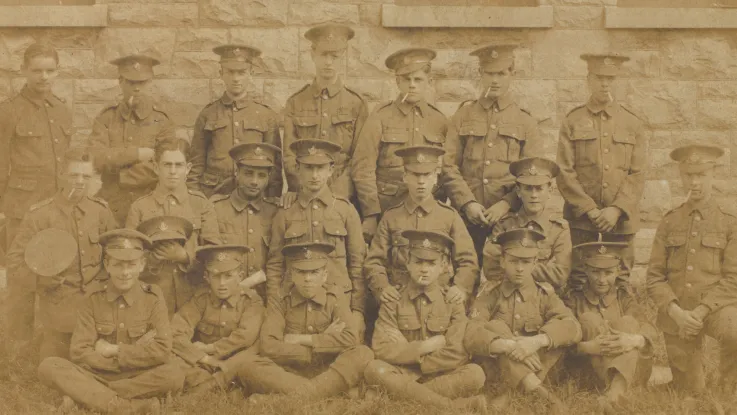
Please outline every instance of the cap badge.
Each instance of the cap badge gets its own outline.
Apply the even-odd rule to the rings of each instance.
[[[532,242],[526,237],[520,240],[520,245],[523,247],[530,247],[532,246]]]
[[[314,145],[308,149],[308,153],[311,155],[315,155],[317,152],[317,150],[315,146]]]
[[[162,231],[164,231],[168,230],[168,224],[167,226],[166,222],[161,222],[159,225],[159,229]]]
[[[130,240],[128,239],[124,239],[123,242],[123,248],[128,249],[134,248]]]
[[[431,243],[428,239],[424,239],[422,243],[422,246],[425,248],[429,248],[431,247]]]
[[[614,63],[612,59],[608,57],[604,59],[604,64],[607,65],[613,65]]]
[[[140,64],[139,62],[135,62],[133,65],[133,68],[137,70],[140,69]]]
[[[255,154],[258,155],[262,155],[263,152],[261,148],[260,147],[256,147],[254,151]]]
[[[221,262],[226,260],[227,259],[227,255],[223,252],[221,252],[217,254],[217,260]]]
[[[332,41],[334,38],[335,37],[333,33],[331,32],[329,32],[327,36],[326,35],[326,39],[329,41]]]
[[[240,52],[240,48],[235,48],[233,51],[234,54],[239,54]]]
[[[498,52],[496,50],[492,50],[490,56],[494,59],[498,58]]]
[[[312,255],[313,257],[311,250],[310,250],[306,248],[305,247],[305,251],[304,255],[305,259],[312,259]]]
[[[602,245],[598,250],[599,253],[601,254],[605,254],[607,253],[607,249],[606,246]]]
[[[416,158],[418,162],[420,162],[421,163],[426,161],[426,159],[424,155],[420,153],[421,154],[418,154]]]
[[[534,165],[530,167],[529,170],[528,169],[530,175],[534,175],[533,176],[538,174],[538,170],[537,169]]]
[[[701,155],[694,153],[689,156],[688,161],[691,163],[698,163],[702,161]]]

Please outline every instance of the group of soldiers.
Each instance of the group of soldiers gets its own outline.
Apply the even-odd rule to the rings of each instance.
[[[0,195],[6,220],[8,285],[7,350],[25,349],[33,336],[36,301],[43,330],[38,372],[40,381],[63,394],[62,410],[80,405],[100,412],[155,413],[166,394],[233,389],[256,401],[269,392],[317,399],[345,393],[355,397],[382,392],[442,408],[478,411],[506,408],[514,392],[536,395],[549,402],[551,412],[564,413],[567,406],[543,381],[559,363],[598,378],[600,410],[615,414],[626,392],[649,378],[657,329],[663,331],[674,386],[696,396],[705,389],[701,351],[705,335],[720,341],[722,384],[728,390],[737,384],[737,364],[728,358],[737,348],[737,214],[712,196],[715,165],[725,150],[709,145],[682,145],[670,154],[679,167],[688,201],[666,214],[657,230],[647,273],[647,292],[658,308],[657,322],[651,322],[627,283],[634,264],[633,240],[639,226],[638,208],[647,164],[645,126],[638,116],[611,97],[612,85],[627,57],[617,54],[581,55],[588,64],[589,101],[568,113],[561,125],[556,162],[540,157],[543,145],[536,120],[508,93],[514,74],[514,44],[494,44],[470,53],[478,58],[481,89],[478,99],[464,102],[450,120],[424,98],[432,82],[433,49],[413,48],[396,51],[385,62],[395,76],[400,95],[369,114],[365,100],[341,81],[340,70],[353,29],[330,23],[306,31],[316,72],[314,80],[289,98],[282,115],[248,95],[247,88],[261,52],[245,44],[216,46],[225,92],[199,114],[191,142],[177,138],[165,108],[146,93],[158,60],[137,54],[110,62],[118,67],[122,100],[105,107],[95,120],[88,146],[71,146],[71,115],[63,101],[49,92],[59,64],[55,49],[40,43],[26,49],[22,71],[28,81],[18,95],[3,103],[0,125]],[[555,184],[565,200],[563,217],[553,214],[549,202]],[[483,386],[498,382],[504,392],[487,403]],[[102,186],[96,196],[88,192],[95,174],[101,174]]]

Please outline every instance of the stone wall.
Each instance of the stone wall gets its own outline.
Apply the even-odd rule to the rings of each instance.
[[[605,6],[615,5],[617,0],[541,0],[554,8],[554,27],[547,29],[386,29],[381,24],[381,7],[395,0],[97,0],[108,5],[108,28],[0,28],[0,98],[8,97],[22,85],[19,73],[23,50],[35,40],[48,40],[60,49],[62,72],[56,90],[73,108],[78,141],[85,139],[95,115],[118,95],[116,69],[107,61],[131,52],[150,53],[162,59],[163,64],[157,68],[152,93],[166,101],[183,137],[188,136],[199,109],[221,93],[216,56],[210,51],[213,46],[227,42],[244,42],[263,49],[263,69],[254,76],[253,92],[274,108],[281,108],[288,96],[310,80],[309,43],[301,37],[309,26],[329,21],[348,23],[356,28],[356,37],[348,50],[345,68],[346,83],[362,93],[372,106],[392,99],[396,93],[394,82],[382,63],[387,55],[400,48],[420,45],[438,50],[433,101],[450,116],[462,101],[476,96],[476,60],[467,55],[472,49],[493,41],[516,41],[522,45],[516,56],[518,80],[512,85],[520,100],[538,119],[546,139],[545,148],[550,157],[554,157],[558,126],[566,113],[587,98],[585,63],[578,58],[581,53],[618,49],[632,56],[615,96],[640,113],[652,128],[649,146],[650,161],[642,207],[648,225],[639,238],[638,262],[645,261],[652,229],[664,212],[684,196],[677,180],[677,170],[667,157],[670,147],[688,141],[706,141],[733,149],[734,122],[737,117],[737,38],[734,30],[606,30],[604,22]],[[735,194],[737,186],[730,180],[737,172],[728,153],[720,167],[719,189],[725,194]],[[412,0],[396,0],[405,6]]]

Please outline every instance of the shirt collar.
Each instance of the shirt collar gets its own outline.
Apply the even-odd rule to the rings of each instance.
[[[542,212],[534,219],[530,219],[522,207],[517,213],[517,223],[519,228],[526,228],[531,222],[537,224],[542,230],[544,235],[548,235],[548,233],[550,222],[550,216],[546,209]]]
[[[437,283],[434,283],[428,286],[422,286],[411,283],[407,285],[407,291],[410,299],[414,301],[418,297],[423,294],[432,302],[441,302],[444,300],[443,295]]]
[[[510,297],[515,291],[520,293],[523,301],[527,301],[532,298],[536,290],[534,282],[530,282],[521,286],[517,286],[508,280],[506,278],[502,283],[500,288],[503,296],[506,298]]]
[[[249,200],[241,196],[237,188],[231,193],[230,200],[231,204],[235,210],[239,212],[243,211],[246,207],[250,206],[254,211],[259,212],[262,207],[263,198],[259,198],[254,200]]]
[[[307,208],[310,203],[315,199],[320,200],[326,207],[332,202],[333,198],[333,194],[328,186],[324,186],[320,191],[314,198],[310,198],[306,193],[302,192],[298,193],[298,200],[300,204],[303,208]]]
[[[343,80],[339,77],[334,83],[322,88],[317,84],[316,80],[313,80],[313,83],[311,85],[311,89],[312,95],[316,98],[322,95],[323,90],[327,89],[329,97],[333,97],[339,93],[343,88]]]
[[[410,114],[413,108],[417,108],[419,117],[424,117],[425,114],[428,114],[428,105],[425,100],[421,100],[415,104],[411,104],[407,102],[402,103],[401,100],[404,94],[400,94],[394,102],[394,104],[405,116]]]
[[[128,120],[134,111],[137,117],[137,118],[142,120],[147,118],[151,114],[153,110],[153,102],[150,97],[146,96],[142,96],[137,99],[135,108],[132,110],[127,101],[124,101],[119,104],[118,109],[121,116],[126,120]]]
[[[695,213],[699,213],[702,218],[708,216],[712,209],[718,205],[714,201],[714,197],[712,196],[708,200],[695,203],[690,200],[687,200],[684,205],[689,215],[693,215]]]
[[[586,106],[593,114],[597,114],[603,111],[609,116],[613,115],[616,108],[615,102],[611,101],[604,104],[599,104],[601,103],[594,102],[591,97],[586,104]]]
[[[106,299],[108,302],[112,302],[116,301],[119,297],[122,297],[126,304],[130,306],[143,294],[143,290],[140,284],[136,284],[129,290],[125,293],[121,293],[116,289],[112,283],[108,282],[106,288]]]
[[[185,203],[188,193],[186,186],[182,186],[179,188],[171,192],[158,185],[154,191],[154,196],[156,200],[159,204],[164,204],[168,196],[172,196],[181,204]]]
[[[210,301],[212,306],[220,308],[224,304],[230,305],[231,308],[236,308],[237,306],[240,295],[237,293],[232,295],[226,299],[221,299],[212,293],[210,293]]]
[[[617,296],[617,288],[613,287],[609,292],[602,296],[600,296],[590,289],[587,284],[587,287],[584,291],[584,296],[588,302],[592,305],[598,305],[601,303],[606,307],[611,306]]]
[[[418,204],[414,199],[409,196],[406,197],[405,204],[406,208],[410,214],[414,214],[418,207],[422,209],[426,214],[430,213],[435,205],[435,200],[433,197],[429,197],[422,202]]]
[[[243,94],[243,96],[235,100],[226,92],[224,92],[221,98],[221,103],[226,106],[230,106],[234,104],[237,109],[242,109],[249,105],[250,101],[247,94]]]
[[[51,106],[55,106],[56,104],[55,100],[53,99],[51,94],[47,94],[42,97],[37,96],[26,86],[24,86],[21,91],[20,94],[29,101],[38,107],[42,106],[44,102],[48,103]]]
[[[497,107],[500,111],[506,109],[510,105],[511,105],[513,101],[509,93],[508,93],[495,100],[488,98],[480,97],[479,102],[484,109],[488,111],[496,102]]]
[[[301,304],[307,301],[310,301],[323,306],[326,304],[327,294],[327,290],[323,287],[319,287],[317,294],[311,299],[307,299],[300,294],[296,287],[293,287],[290,292],[291,304],[293,307]]]

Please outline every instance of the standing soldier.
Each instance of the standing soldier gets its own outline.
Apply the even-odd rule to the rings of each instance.
[[[233,164],[228,152],[231,147],[243,143],[267,143],[279,147],[281,143],[279,132],[279,116],[274,110],[248,96],[247,89],[251,81],[251,75],[254,61],[261,55],[261,51],[250,46],[229,44],[216,47],[212,51],[220,56],[220,75],[225,87],[222,97],[206,106],[196,120],[190,158],[193,166],[188,176],[188,187],[200,191],[209,197],[214,193],[229,194],[233,189]],[[277,160],[275,174],[271,175],[267,193],[271,196],[280,196],[282,191],[281,161]]]
[[[350,160],[354,153],[357,138],[368,114],[367,105],[359,94],[344,86],[339,71],[344,67],[347,42],[354,37],[354,31],[346,25],[328,24],[310,28],[303,36],[312,42],[311,56],[316,68],[315,80],[287,99],[285,110],[284,145],[285,150],[284,163],[290,191],[295,193],[298,188],[296,156],[290,149],[291,144],[297,139],[315,139],[328,140],[340,146],[340,151],[336,156],[331,188],[337,197],[351,198],[354,192],[350,171]]]
[[[265,143],[244,143],[230,149],[229,154],[236,166],[235,176],[236,188],[230,195],[216,195],[211,198],[217,217],[222,242],[228,244],[242,244],[249,247],[244,257],[243,268],[246,276],[242,283],[243,288],[254,288],[266,301],[266,269],[266,262],[268,257],[272,220],[278,209],[278,199],[274,197],[266,197],[264,193],[272,175],[281,174],[277,165],[281,152],[279,148]]]
[[[150,57],[139,55],[131,55],[114,60],[110,63],[119,67],[119,82],[122,92],[122,101],[108,106],[96,117],[90,139],[90,143],[95,152],[96,166],[101,174],[102,186],[98,195],[108,202],[118,222],[122,224],[133,201],[153,190],[157,182],[156,173],[153,166],[154,150],[157,141],[174,138],[174,124],[158,103],[144,93],[153,78],[153,67],[160,62]]]
[[[400,203],[407,196],[407,188],[403,181],[403,167],[402,158],[395,154],[395,150],[411,146],[443,146],[448,129],[448,120],[438,109],[426,102],[425,97],[431,81],[431,62],[437,54],[434,50],[420,48],[411,48],[398,51],[386,58],[386,66],[394,71],[400,94],[397,98],[380,108],[369,117],[361,131],[352,162],[351,172],[363,216],[363,232],[369,243],[375,232],[380,215],[388,209]],[[451,160],[444,160],[449,163],[443,166],[444,177],[462,180]]]
[[[593,55],[585,54],[580,57],[588,62],[588,83],[591,95],[587,103],[572,110],[563,121],[560,132],[557,159],[561,172],[557,179],[559,189],[565,200],[564,217],[570,222],[572,245],[597,241],[600,232],[604,241],[629,243],[629,247],[625,254],[625,263],[630,271],[634,263],[634,238],[640,224],[638,206],[644,187],[644,168],[646,164],[646,140],[643,122],[630,110],[613,99],[611,93],[613,83],[620,70],[621,65],[630,58],[617,55]],[[579,258],[574,256],[571,278],[575,288],[584,278]]]
[[[451,128],[446,141],[447,157],[458,166],[466,183],[458,182],[445,186],[451,201],[465,216],[480,262],[483,248],[490,226],[494,224],[516,204],[516,196],[514,192],[514,178],[509,172],[509,163],[522,158],[536,156],[542,152],[543,143],[540,139],[536,120],[524,109],[514,102],[508,89],[515,75],[514,56],[516,45],[500,44],[483,47],[474,51],[470,55],[479,57],[482,93],[477,100],[464,102],[453,117]]]
[[[77,311],[86,294],[93,290],[97,281],[106,278],[101,271],[102,252],[99,243],[100,234],[115,229],[117,225],[111,212],[103,200],[87,195],[89,184],[95,174],[92,158],[86,149],[72,148],[65,153],[66,172],[60,176],[61,190],[53,197],[32,206],[18,229],[18,233],[8,253],[8,268],[13,278],[9,297],[11,333],[17,338],[26,340],[32,338],[34,319],[34,292],[38,289],[43,336],[40,354],[41,359],[51,356],[68,358],[71,336],[76,320]]]
[[[721,381],[727,393],[733,394],[737,376],[737,361],[734,357],[737,352],[737,215],[733,208],[720,205],[713,195],[713,188],[716,160],[725,153],[721,148],[703,145],[691,145],[677,148],[669,154],[679,165],[683,188],[689,191],[688,201],[667,213],[658,227],[653,244],[647,275],[648,292],[658,309],[657,326],[663,333],[674,385],[692,394],[705,392],[705,377],[703,363],[704,336],[710,336],[719,341]]]

